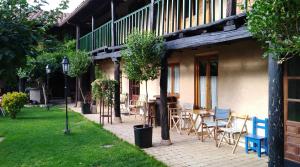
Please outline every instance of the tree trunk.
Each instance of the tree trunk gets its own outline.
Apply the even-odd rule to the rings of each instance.
[[[145,104],[144,119],[144,127],[146,127],[146,122],[147,122],[146,118],[147,120],[148,106],[148,83],[146,79],[145,83],[146,81],[146,99],[144,100],[146,100]]]
[[[80,75],[79,79],[78,88],[81,96],[83,100],[84,105],[86,102],[86,100],[83,93],[81,85],[81,79],[82,81],[81,77]]]
[[[25,92],[25,79],[24,78],[20,78],[19,81],[19,92]]]
[[[42,83],[42,89],[43,93],[44,101],[45,106],[47,106],[48,102],[46,90],[46,86],[45,83]]]
[[[284,126],[283,103],[283,69],[282,64],[278,64],[276,60],[273,59],[271,55],[269,55],[269,65],[268,69],[269,73],[269,119],[268,132],[269,164],[268,162],[269,167],[280,167],[284,166]]]

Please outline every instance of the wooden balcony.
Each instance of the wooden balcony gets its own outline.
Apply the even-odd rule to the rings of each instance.
[[[91,52],[111,47],[119,47],[126,43],[127,38],[130,33],[135,30],[140,31],[153,31],[158,36],[169,36],[177,32],[178,32],[199,27],[217,22],[233,15],[237,15],[246,12],[254,2],[254,0],[154,0],[151,1],[153,2],[131,13],[116,20],[113,19],[109,21],[93,31],[80,38],[79,42],[80,44],[80,49]]]

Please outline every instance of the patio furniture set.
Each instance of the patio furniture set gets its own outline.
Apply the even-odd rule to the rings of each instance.
[[[253,124],[252,129],[252,133],[248,135],[248,131],[246,123],[251,119],[248,115],[243,115],[231,112],[230,109],[224,109],[216,107],[215,109],[209,110],[204,108],[194,109],[194,105],[189,103],[185,103],[181,106],[177,101],[168,101],[168,109],[169,123],[170,130],[176,130],[177,133],[182,134],[185,130],[188,135],[193,133],[199,137],[199,138],[203,143],[208,138],[215,140],[215,145],[219,148],[225,143],[233,146],[232,153],[234,154],[241,138],[244,136],[245,140],[245,152],[253,151],[257,153],[260,158],[262,153],[268,155],[267,138],[268,129],[267,129],[268,119],[261,120],[256,117],[252,117]],[[128,101],[128,96],[121,95],[121,111],[124,115],[126,113],[129,115],[137,115],[142,114],[145,106],[145,100],[144,96],[134,97],[136,98]],[[149,125],[154,124],[156,127],[156,122],[155,101],[151,100],[148,103],[149,112],[147,116]],[[262,136],[258,135],[258,129],[262,129],[265,134]]]
[[[183,108],[179,104],[170,103],[168,104],[169,116],[169,125],[171,130],[174,129],[180,134],[181,134],[183,130],[187,130],[187,134],[195,133],[203,143],[205,138],[212,138],[214,141],[215,139],[216,147],[220,148],[221,144],[226,143],[233,146],[232,153],[235,153],[237,147],[243,134],[245,137],[245,150],[247,154],[249,150],[250,151],[258,152],[257,153],[260,158],[263,153],[267,155],[268,151],[267,142],[267,119],[263,120],[259,119],[255,117],[252,118],[253,122],[252,134],[248,134],[246,122],[250,119],[248,115],[244,115],[233,113],[228,109],[222,109],[217,107],[213,110],[208,110],[203,108],[199,109],[194,109],[193,104],[183,104]],[[257,134],[257,129],[262,129],[265,131],[265,135],[261,136]]]

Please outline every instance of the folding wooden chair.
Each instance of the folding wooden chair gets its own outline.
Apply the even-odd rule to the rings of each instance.
[[[130,115],[130,113],[128,107],[128,94],[120,94],[120,109],[122,114]]]
[[[190,105],[184,104],[183,107],[174,102],[170,102],[172,103],[168,103],[169,122],[170,129],[176,129],[176,130],[180,135],[182,131],[186,126],[186,122],[189,120],[189,116],[187,112],[185,111],[188,110],[190,107]]]
[[[246,123],[249,118],[248,115],[240,115],[232,113],[229,118],[228,122],[225,128],[221,128],[222,132],[221,133],[222,136],[219,142],[218,147],[220,147],[223,142],[224,138],[228,144],[231,144],[231,141],[233,141],[234,147],[232,151],[233,155],[234,154],[240,139],[242,135],[247,133],[247,128]],[[240,127],[236,127],[238,126],[237,123],[238,120],[241,120],[242,126]],[[234,123],[236,123],[236,126],[234,126]],[[235,139],[236,135],[238,137]]]
[[[170,130],[174,129],[175,128],[177,132],[177,133],[181,134],[181,128],[180,123],[181,119],[180,114],[181,110],[182,110],[180,106],[176,104],[175,106],[169,104],[168,107],[169,120],[169,124]]]
[[[213,120],[206,120],[202,121],[201,127],[201,139],[203,142],[204,135],[203,130],[204,132],[204,128],[207,132],[207,136],[209,137],[213,137],[216,142],[216,147],[218,143],[217,140],[219,139],[217,139],[219,132],[220,128],[222,128],[226,127],[228,121],[230,116],[230,109],[224,109],[216,107],[214,111],[214,115],[209,115],[209,117],[213,116]]]

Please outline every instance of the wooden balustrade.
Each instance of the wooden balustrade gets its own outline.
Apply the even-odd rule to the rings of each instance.
[[[246,11],[253,4],[254,0],[156,0],[153,4],[153,10],[151,10],[151,3],[119,19],[114,22],[115,42],[115,46],[119,46],[124,44],[129,34],[135,30],[140,31],[148,31],[152,30],[157,36],[162,36],[182,30],[207,24],[214,22],[229,16],[233,13],[239,14]],[[112,46],[112,21],[111,20],[93,31],[94,40],[90,39],[93,37],[90,33],[80,38],[80,49],[82,50],[91,51],[99,48]],[[152,19],[150,11],[153,11],[153,21]],[[231,7],[235,9],[227,9],[227,7]],[[230,4],[234,1],[234,5]],[[95,45],[91,45],[93,41]],[[150,26],[153,22],[153,27]]]
[[[93,50],[96,49],[104,47],[110,47],[112,43],[111,40],[112,42],[111,27],[111,21],[108,22],[96,29],[95,28],[94,35],[94,46]]]
[[[150,29],[149,23],[150,9],[150,4],[143,7],[115,21],[116,35],[116,45],[121,45],[125,43],[127,38],[129,34],[135,30],[138,31],[149,31]]]

